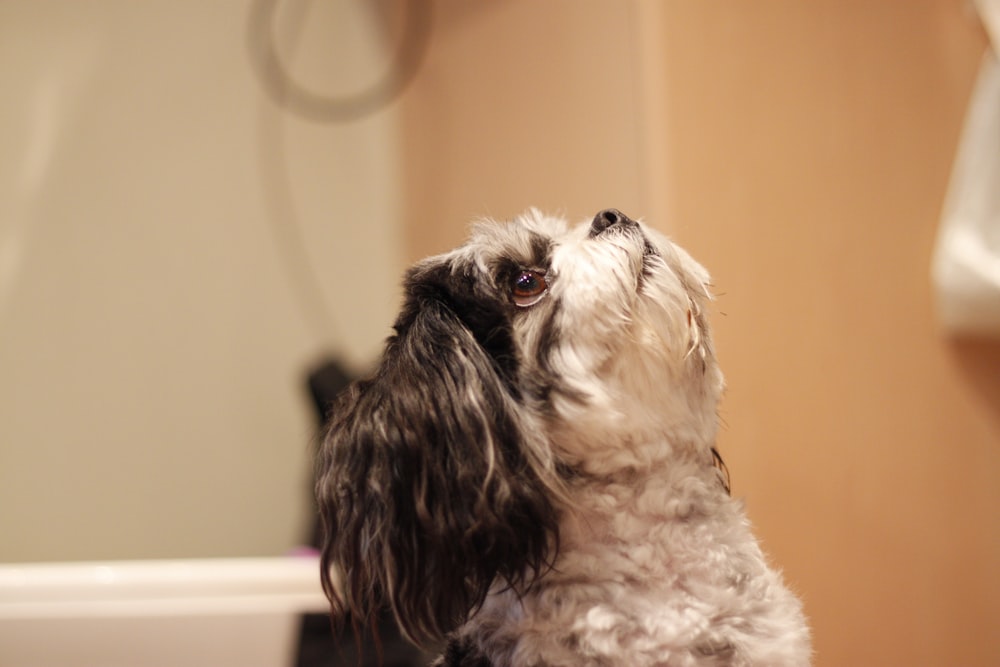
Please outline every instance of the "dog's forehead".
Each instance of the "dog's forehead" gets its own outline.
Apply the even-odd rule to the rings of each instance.
[[[500,261],[511,261],[527,266],[541,265],[545,263],[552,246],[569,233],[567,222],[559,218],[547,216],[533,210],[511,221],[481,220],[473,225],[471,234],[461,253],[484,267]]]

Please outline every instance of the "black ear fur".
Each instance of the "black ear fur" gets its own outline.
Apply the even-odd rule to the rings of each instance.
[[[498,373],[497,361],[484,350],[473,333],[442,298],[412,288],[410,298],[387,345],[381,366],[372,379],[353,385],[333,408],[332,418],[321,452],[317,497],[326,534],[322,557],[324,587],[336,615],[349,612],[358,623],[369,623],[377,607],[388,602],[405,634],[418,643],[443,637],[481,605],[494,581],[523,586],[545,567],[556,538],[556,512],[545,489],[540,468],[524,444],[513,392]]]

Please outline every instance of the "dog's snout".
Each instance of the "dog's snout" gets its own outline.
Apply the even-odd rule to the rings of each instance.
[[[598,235],[615,225],[636,225],[637,223],[616,209],[607,209],[598,213],[594,218],[591,225],[590,236],[593,237]]]

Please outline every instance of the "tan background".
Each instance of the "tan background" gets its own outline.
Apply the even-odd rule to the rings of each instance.
[[[402,249],[399,219],[399,141],[393,108],[347,126],[318,124],[284,113],[263,92],[250,64],[246,33],[250,3],[242,0],[0,1],[0,414],[0,561],[279,555],[308,538],[315,414],[305,390],[305,373],[330,348],[352,368],[365,368],[378,353],[396,308]],[[387,61],[380,25],[366,3],[287,0],[273,25],[277,47],[300,84],[331,94],[362,89],[383,73]]]
[[[467,218],[484,213],[508,217],[531,203],[582,218],[609,204],[650,219],[692,250],[712,271],[719,294],[714,322],[729,389],[723,407],[723,453],[767,549],[806,601],[820,667],[1000,665],[1000,343],[948,341],[936,327],[929,278],[930,255],[951,161],[974,76],[987,41],[969,4],[960,0],[645,2],[444,2],[437,3],[436,39],[424,71],[403,104],[407,254],[413,258],[459,243]]]
[[[0,3],[0,545],[0,560],[278,554],[305,535],[312,414],[303,390],[303,372],[330,345],[356,369],[372,362],[397,307],[399,276],[406,261],[456,245],[475,216],[509,217],[531,204],[580,219],[613,205],[672,233],[713,271],[719,297],[713,319],[728,381],[721,446],[765,546],[803,598],[813,622],[819,667],[1000,666],[1000,345],[949,341],[935,326],[929,276],[930,256],[952,156],[985,38],[967,0],[435,0],[431,49],[415,83],[398,104],[354,124],[322,125],[284,114],[262,93],[247,60],[248,1],[151,0],[143,3],[9,0]],[[327,95],[362,89],[386,69],[405,0],[284,0],[275,33],[282,56],[300,82]],[[311,271],[321,282],[311,298],[301,283]],[[301,234],[305,248],[289,262],[293,234]]]

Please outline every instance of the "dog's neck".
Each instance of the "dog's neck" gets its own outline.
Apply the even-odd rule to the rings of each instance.
[[[603,475],[582,475],[570,483],[572,506],[565,508],[560,533],[560,548],[568,553],[576,549],[590,549],[595,544],[630,544],[647,543],[651,540],[650,527],[670,523],[693,523],[717,510],[719,504],[728,500],[724,482],[714,463],[710,447],[698,446],[674,452],[669,463],[657,463],[646,469],[627,468]]]
[[[547,434],[552,448],[566,467],[576,473],[576,478],[571,480],[579,490],[581,499],[604,485],[620,485],[630,488],[637,488],[638,483],[647,478],[669,478],[676,474],[675,468],[683,468],[685,474],[710,473],[714,460],[712,453],[718,426],[714,402],[683,419],[670,420],[658,413],[655,406],[624,406],[614,411],[615,419],[593,417],[594,413],[607,415],[608,411],[581,409],[570,418],[547,422],[538,429]],[[694,467],[688,472],[687,464]]]

